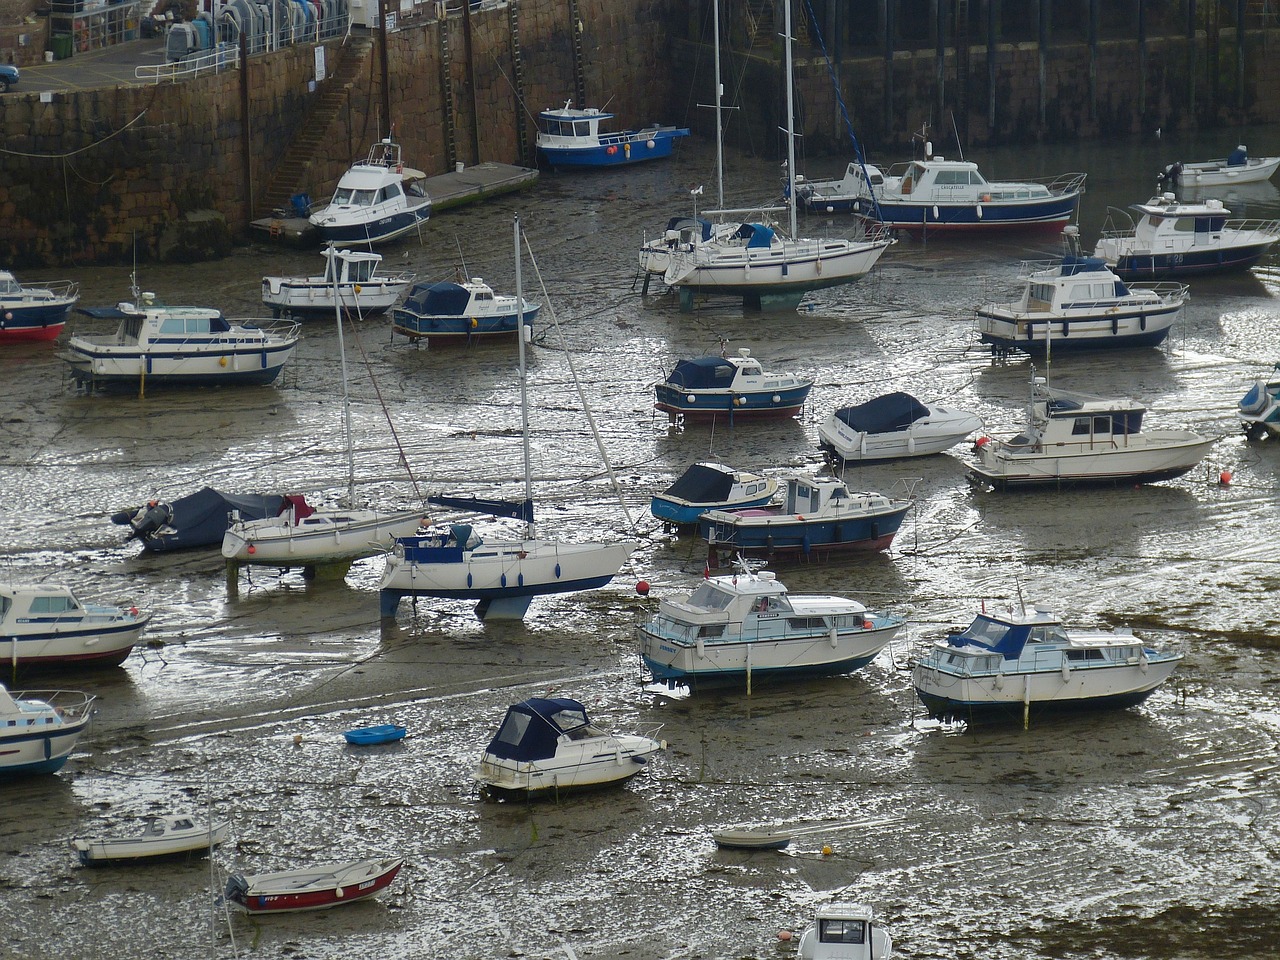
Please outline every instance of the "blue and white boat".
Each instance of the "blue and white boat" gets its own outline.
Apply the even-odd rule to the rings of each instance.
[[[65,763],[91,720],[94,696],[72,691],[31,691],[11,693],[0,684],[0,778],[57,772]]]
[[[967,718],[1001,714],[1026,719],[1031,711],[1135,706],[1145,700],[1169,678],[1183,657],[1180,653],[1152,649],[1129,631],[1068,631],[1056,615],[1032,608],[1019,613],[981,613],[967,628],[954,630],[943,640],[935,641],[913,667],[913,681],[917,694],[931,716]]]
[[[747,680],[762,675],[785,677],[846,674],[869,664],[904,625],[901,618],[868,611],[862,603],[841,597],[792,595],[769,571],[754,571],[742,561],[734,574],[706,578],[690,596],[660,602],[657,614],[637,628],[642,660],[653,680],[671,685]]]
[[[650,125],[640,129],[611,132],[606,129],[615,116],[595,108],[574,108],[568,100],[563,108],[544,109],[538,116],[537,148],[544,162],[552,167],[610,167],[636,163],[670,156],[676,139],[690,135],[690,129],[666,125]]]
[[[126,608],[82,601],[68,586],[57,584],[0,586],[0,660],[7,660],[12,670],[31,668],[64,668],[70,666],[115,666],[124,662],[152,616],[133,607]]]
[[[932,143],[925,142],[925,158],[894,165],[884,172],[875,165],[851,162],[840,180],[806,180],[797,177],[796,196],[809,212],[852,212],[866,219],[914,235],[941,233],[987,234],[1030,229],[1061,230],[1075,213],[1085,187],[1086,173],[1069,173],[1050,178],[1015,181],[988,181],[972,161],[948,159],[932,154]]]
[[[651,499],[651,512],[654,517],[675,526],[696,524],[699,518],[708,510],[721,509],[729,510],[763,506],[769,503],[777,492],[778,482],[774,479],[712,462],[702,462],[690,466],[673,484]]]
[[[931,455],[944,451],[960,442],[983,425],[976,413],[935,404],[927,406],[909,394],[899,391],[877,397],[862,404],[838,408],[818,429],[820,446],[830,459],[839,462],[868,462]]]
[[[1238,403],[1239,412],[1246,435],[1250,439],[1261,439],[1265,436],[1280,436],[1280,362],[1273,369],[1270,375],[1259,377],[1243,398]]]
[[[981,342],[990,344],[994,354],[1005,354],[1013,350],[1042,355],[1050,351],[1126,347],[1154,346],[1164,341],[1190,298],[1188,286],[1177,282],[1126,283],[1101,258],[1079,256],[1077,227],[1069,226],[1064,231],[1070,251],[1059,261],[1024,261],[1017,276],[1022,291],[1015,301],[981,305],[977,311],[977,325]]]
[[[63,331],[66,320],[79,295],[79,284],[72,281],[55,281],[36,286],[23,286],[9,270],[0,270],[0,343],[54,340]]]
[[[367,158],[352,165],[341,177],[334,194],[327,204],[311,213],[309,221],[317,230],[323,243],[372,246],[389,242],[417,229],[430,218],[432,203],[424,185],[425,173],[404,166],[400,144],[388,137],[373,145]]]
[[[1240,144],[1227,157],[1208,161],[1188,162],[1177,161],[1166,166],[1158,176],[1158,182],[1169,187],[1186,188],[1198,188],[1260,182],[1270,179],[1280,165],[1280,157],[1249,157],[1246,145]]]
[[[819,559],[833,552],[851,550],[875,551],[887,549],[911,506],[911,501],[894,500],[873,492],[851,492],[842,479],[794,474],[785,477],[784,501],[780,507],[706,512],[699,521],[699,533],[709,543],[709,564],[719,567],[722,554]]]
[[[1126,211],[1111,208],[1093,255],[1104,260],[1115,274],[1125,280],[1173,278],[1244,270],[1256,264],[1280,238],[1280,220],[1227,220],[1230,212],[1217,198],[1188,201],[1179,200],[1173,193],[1165,193],[1130,208],[1141,215],[1136,223]],[[1116,226],[1118,216],[1128,221],[1128,226]]]
[[[814,382],[812,378],[786,373],[766,373],[758,360],[752,357],[748,348],[740,348],[736,357],[723,354],[680,361],[665,379],[655,384],[656,408],[669,414],[670,418],[705,419],[743,417],[793,417],[803,408]]]
[[[521,307],[517,309],[517,297],[509,295],[497,295],[482,278],[476,277],[460,282],[445,281],[416,283],[403,303],[392,311],[392,331],[414,340],[427,340],[428,345],[465,345],[514,336],[521,322],[530,329],[540,310],[540,304],[520,298]]]

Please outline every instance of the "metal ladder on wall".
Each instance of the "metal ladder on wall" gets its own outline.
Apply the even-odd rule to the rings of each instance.
[[[582,31],[579,27],[581,22],[577,0],[569,0],[570,30],[572,38],[575,89],[575,105],[580,109],[586,109],[586,101],[583,52],[582,47]]]
[[[519,146],[519,155],[523,165],[532,166],[534,161],[533,152],[530,147],[528,132],[528,116],[525,107],[525,86],[519,27],[518,3],[512,1],[508,6],[509,33],[511,46],[512,68],[512,80],[517,101],[516,120],[516,133]]]
[[[452,63],[449,36],[449,22],[447,15],[439,19],[439,45],[441,84],[441,97],[444,110],[446,159],[450,172],[454,169],[458,158],[456,105],[454,87],[452,79]]]

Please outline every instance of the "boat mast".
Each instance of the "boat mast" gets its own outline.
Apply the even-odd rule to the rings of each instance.
[[[719,12],[720,0],[714,0],[713,7],[715,98],[716,135],[716,153],[718,192],[718,209],[724,209],[723,170],[722,98],[723,94],[723,85],[721,77]]]
[[[783,35],[785,51],[784,66],[786,74],[786,106],[788,153],[788,164],[787,171],[790,238],[795,239],[797,235],[797,215],[795,181],[794,110],[793,104],[792,47],[791,25],[792,21],[791,0],[784,0],[784,31]]]
[[[348,468],[348,506],[354,506],[355,498],[354,457],[350,406],[343,332],[342,306],[338,278],[339,273],[337,252],[334,241],[330,241],[327,253],[332,277],[339,350],[341,378],[343,391],[344,431]]]
[[[532,503],[532,489],[526,363],[526,354],[523,317],[523,300],[521,270],[520,223],[518,214],[513,218],[515,265],[516,329],[517,336],[522,425],[523,460],[524,472],[525,498],[527,503]],[[533,539],[536,535],[534,524],[531,518],[526,523],[526,539]]]

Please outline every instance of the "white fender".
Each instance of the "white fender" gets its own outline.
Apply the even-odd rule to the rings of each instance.
[[[1069,681],[1071,669],[1069,664],[1065,659],[1062,664],[1061,671],[1062,679],[1064,683]]]
[[[833,625],[830,629],[829,634],[829,641],[830,645],[833,649],[837,647],[838,639],[838,632],[837,627]]]
[[[699,659],[705,659],[706,656],[705,651],[705,642],[700,636],[696,641],[696,654]]]

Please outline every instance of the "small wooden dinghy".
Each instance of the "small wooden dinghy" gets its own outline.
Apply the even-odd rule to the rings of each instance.
[[[202,821],[187,815],[149,816],[141,833],[135,836],[94,840],[79,838],[71,839],[70,845],[84,866],[147,861],[171,857],[203,855],[226,840],[230,829],[230,821]]]
[[[404,738],[407,733],[407,727],[391,724],[383,724],[368,727],[349,730],[344,733],[344,737],[349,744],[358,745],[368,745],[383,744],[398,741]]]
[[[264,914],[325,909],[356,902],[373,896],[388,887],[397,875],[403,863],[402,858],[381,858],[339,863],[325,863],[302,869],[254,875],[233,874],[229,877],[225,891],[226,899],[251,914]]]
[[[719,848],[738,849],[782,849],[787,847],[793,837],[792,832],[781,829],[746,829],[734,828],[713,831],[712,835]]]

